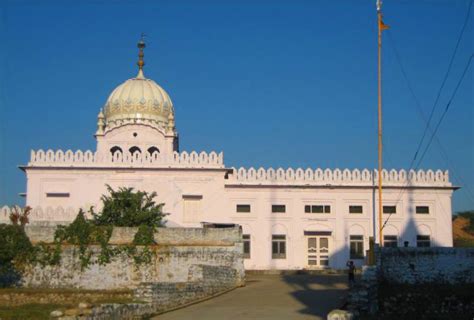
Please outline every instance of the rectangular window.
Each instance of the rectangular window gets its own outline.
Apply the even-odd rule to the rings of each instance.
[[[331,212],[331,209],[330,205],[305,205],[305,213],[319,213],[324,214],[322,213],[327,213],[327,214]]]
[[[236,207],[236,212],[243,213],[250,213],[251,211],[251,205],[247,204],[237,204]]]
[[[430,236],[428,235],[417,235],[417,247],[430,247]]]
[[[396,214],[396,206],[383,206],[383,213],[386,214]]]
[[[286,235],[272,235],[272,259],[286,259]]]
[[[386,247],[390,247],[394,248],[398,247],[398,243],[397,236],[393,235],[385,235],[384,237],[384,241],[383,246]]]
[[[249,234],[243,234],[243,258],[246,259],[250,259],[251,249],[251,239]]]
[[[195,196],[183,195],[183,218],[184,222],[191,222],[191,223],[200,221],[202,213],[201,202],[202,200],[202,196]]]
[[[363,236],[361,235],[350,235],[350,259],[364,259],[364,245]]]
[[[70,193],[62,192],[48,192],[47,194],[46,192],[46,197],[51,198],[66,198],[70,197]]]
[[[286,211],[286,205],[272,205],[272,213],[285,213]]]
[[[350,205],[349,208],[349,213],[352,214],[362,214],[363,212],[363,206],[355,205]]]
[[[416,214],[429,214],[429,206],[416,206]]]

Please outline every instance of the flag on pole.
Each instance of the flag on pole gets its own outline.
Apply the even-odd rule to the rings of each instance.
[[[379,26],[380,30],[388,30],[390,27],[383,22],[381,18],[379,21]]]

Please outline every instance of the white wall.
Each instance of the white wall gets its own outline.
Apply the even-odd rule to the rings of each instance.
[[[225,179],[225,169],[196,169],[164,168],[146,169],[142,168],[116,169],[110,168],[99,169],[87,168],[80,170],[76,168],[33,168],[27,169],[28,185],[27,205],[34,207],[78,207],[100,206],[100,196],[106,192],[106,183],[115,188],[124,186],[158,193],[158,200],[165,203],[164,211],[171,214],[167,217],[169,224],[188,227],[199,226],[200,221],[241,224],[245,234],[251,234],[251,259],[244,261],[247,269],[298,269],[306,267],[306,241],[304,231],[331,231],[331,251],[330,266],[337,268],[343,267],[349,257],[349,234],[364,235],[364,249],[368,249],[369,236],[373,234],[373,195],[371,187],[337,187],[291,186],[285,187],[245,185],[236,186]],[[418,189],[401,191],[397,189],[387,189],[384,193],[384,204],[397,206],[397,213],[391,216],[385,228],[385,234],[398,235],[400,247],[404,241],[409,241],[411,246],[416,245],[416,234],[429,234],[437,246],[452,246],[451,211],[451,189]],[[271,235],[283,233],[287,235],[287,259],[271,260]],[[202,212],[192,220],[184,219],[183,196],[202,196]],[[318,204],[331,205],[331,214],[304,213],[304,204]],[[70,192],[70,198],[47,198],[46,192]],[[430,214],[425,215],[414,214],[415,205],[430,206]],[[236,204],[251,204],[251,213],[236,213]],[[286,213],[271,213],[271,204],[286,204]],[[363,214],[348,214],[349,205],[363,205]],[[384,220],[389,216],[384,214]]]

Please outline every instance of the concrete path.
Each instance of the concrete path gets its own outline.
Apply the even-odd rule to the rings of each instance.
[[[159,320],[175,320],[179,319],[208,320],[257,319],[269,319],[273,320],[286,319],[296,320],[309,319],[326,319],[327,313],[331,310],[340,307],[347,291],[346,276],[342,275],[253,275],[247,277],[247,285],[212,299],[181,309],[160,315],[153,318]]]

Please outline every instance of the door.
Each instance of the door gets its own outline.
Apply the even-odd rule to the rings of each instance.
[[[323,268],[329,266],[329,256],[330,250],[329,246],[330,238],[327,236],[307,236],[307,264],[309,268]]]

